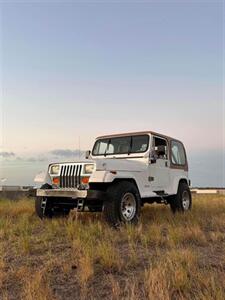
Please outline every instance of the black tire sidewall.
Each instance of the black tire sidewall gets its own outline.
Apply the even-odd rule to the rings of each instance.
[[[38,217],[42,219],[44,217],[44,213],[42,207],[42,203],[43,197],[36,197],[35,202],[35,209],[36,213],[38,216]]]
[[[106,216],[107,221],[115,226],[122,224],[120,223],[125,223],[136,224],[138,221],[140,216],[141,202],[139,193],[136,187],[133,183],[127,181],[123,181],[115,184],[110,187],[107,192],[108,196],[107,198],[108,198],[104,205],[104,212]],[[129,221],[125,220],[125,219],[122,214],[121,207],[121,202],[123,198],[123,197],[126,193],[130,193],[133,194],[136,202],[136,211],[134,217]]]
[[[176,202],[177,210],[183,212],[185,212],[191,210],[192,204],[192,198],[191,193],[189,187],[186,182],[181,182],[179,185],[178,192],[176,198]],[[183,194],[186,190],[187,191],[189,195],[190,202],[189,206],[187,210],[184,209],[182,198]]]

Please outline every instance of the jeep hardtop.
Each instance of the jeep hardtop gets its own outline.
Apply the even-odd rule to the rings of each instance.
[[[35,206],[37,215],[41,218],[46,217],[51,217],[57,214],[61,213],[65,215],[69,213],[72,208],[78,211],[103,211],[105,218],[111,225],[116,226],[125,223],[137,223],[139,219],[141,208],[145,203],[162,203],[170,205],[172,212],[185,212],[191,209],[192,201],[190,190],[190,181],[188,175],[188,165],[185,148],[182,142],[176,139],[157,133],[150,131],[109,135],[98,137],[95,142],[92,151],[86,151],[86,160],[82,161],[49,164],[44,185],[39,189],[37,189]]]

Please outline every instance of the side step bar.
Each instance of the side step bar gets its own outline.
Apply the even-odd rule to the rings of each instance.
[[[159,191],[152,191],[158,196],[164,197],[165,195],[165,197],[169,195],[168,194],[164,192],[166,191],[163,190]]]

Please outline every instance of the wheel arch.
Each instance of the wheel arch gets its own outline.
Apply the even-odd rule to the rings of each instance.
[[[105,191],[109,188],[108,187],[114,184],[116,184],[120,182],[129,182],[134,184],[138,191],[140,196],[140,191],[137,184],[136,180],[133,178],[126,178],[122,177],[124,178],[116,178],[111,182],[98,182],[90,183],[89,185],[90,189],[97,190]]]
[[[178,190],[178,189],[181,183],[184,183],[188,185],[189,187],[188,180],[187,178],[180,178],[177,186],[177,192]]]
[[[112,183],[114,184],[115,182],[115,184],[119,182],[123,182],[121,181],[125,182],[123,181],[129,182],[134,184],[137,189],[139,193],[140,195],[140,193],[136,180],[133,178],[115,178]]]

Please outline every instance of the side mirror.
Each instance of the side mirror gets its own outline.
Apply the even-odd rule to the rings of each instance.
[[[92,151],[88,150],[85,152],[85,158],[88,159],[89,159],[91,152]]]

